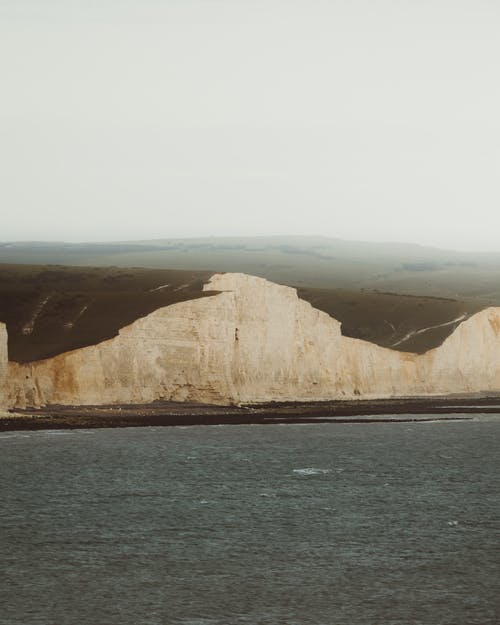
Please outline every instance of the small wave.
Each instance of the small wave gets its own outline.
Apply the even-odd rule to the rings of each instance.
[[[210,618],[187,618],[189,619],[184,619],[181,621],[179,621],[180,625],[218,625],[221,621]]]
[[[311,467],[306,467],[308,468],[293,469],[293,472],[297,474],[297,475],[306,476],[318,475],[330,473],[330,469],[323,469]]]

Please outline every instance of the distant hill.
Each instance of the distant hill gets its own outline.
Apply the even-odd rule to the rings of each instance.
[[[307,287],[378,291],[458,299],[469,298],[482,298],[486,305],[500,303],[500,254],[481,254],[449,251],[409,244],[353,242],[323,237],[243,237],[153,240],[112,243],[0,243],[0,263],[55,264],[78,266],[144,267],[215,272],[219,271],[248,273],[289,285]]]

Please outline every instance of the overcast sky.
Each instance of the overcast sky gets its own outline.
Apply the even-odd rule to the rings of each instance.
[[[462,249],[500,249],[500,1],[489,0],[0,0],[0,162],[1,240],[113,240],[214,235],[320,234],[349,239],[406,241]]]

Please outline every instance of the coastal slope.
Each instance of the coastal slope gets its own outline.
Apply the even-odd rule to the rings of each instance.
[[[4,323],[0,322],[0,410],[6,407],[8,403],[7,395],[8,367],[8,352],[7,348],[8,340],[6,326]]]
[[[203,288],[215,294],[211,297],[185,301],[161,308],[120,329],[117,336],[94,345],[70,351],[48,359],[24,364],[9,362],[7,377],[8,404],[12,407],[37,406],[49,404],[78,405],[146,403],[158,400],[185,401],[224,405],[276,401],[313,401],[445,395],[456,393],[496,392],[500,390],[500,309],[489,308],[467,319],[438,347],[420,355],[387,349],[362,340],[343,336],[339,322],[298,297],[296,289],[244,274],[214,274]]]

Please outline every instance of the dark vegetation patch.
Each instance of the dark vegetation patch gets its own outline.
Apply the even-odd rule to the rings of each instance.
[[[15,265],[0,265],[0,320],[6,323],[9,337],[9,359],[18,362],[26,362],[50,357],[69,350],[91,345],[115,336],[121,328],[159,308],[183,301],[209,296],[214,293],[202,291],[203,285],[211,276],[212,272],[110,267],[104,268]]]

